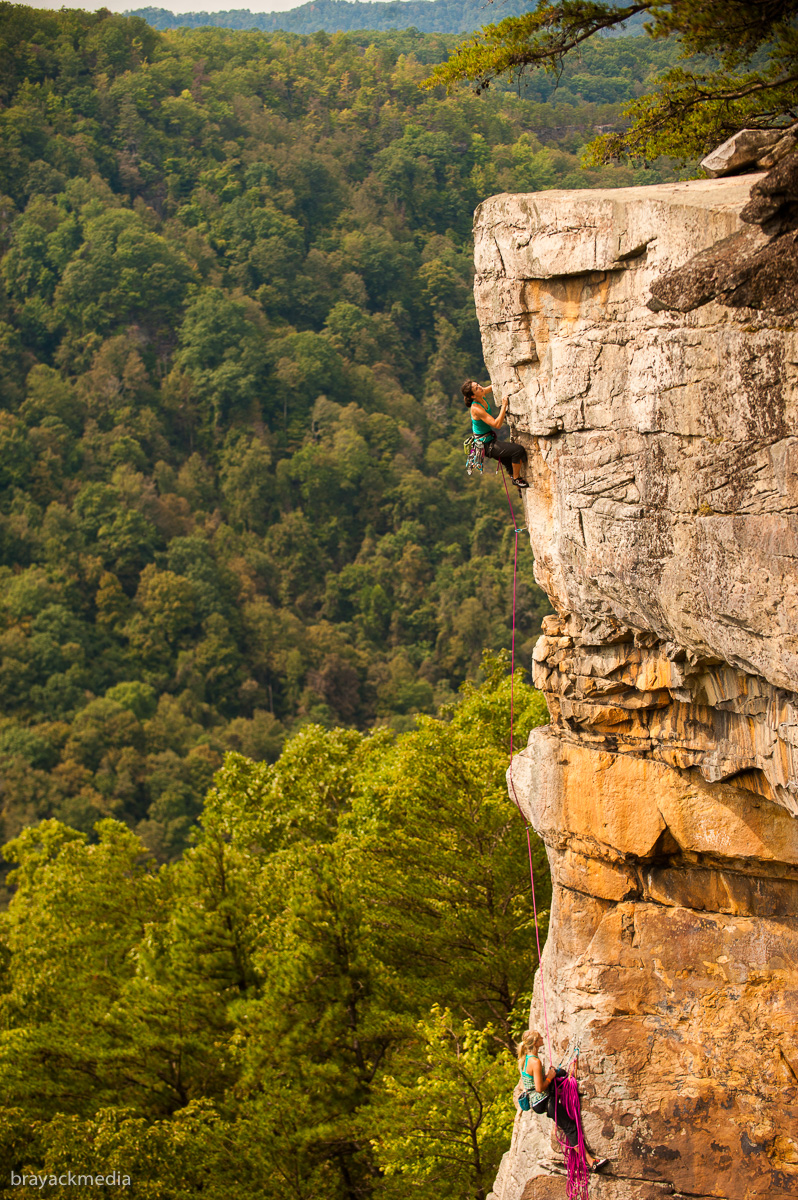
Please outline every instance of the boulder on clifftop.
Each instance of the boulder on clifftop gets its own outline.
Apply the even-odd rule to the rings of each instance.
[[[784,135],[782,130],[767,130],[745,129],[735,134],[705,157],[700,164],[710,177],[719,177],[734,174],[746,169],[756,169],[757,162],[767,151],[772,151]]]
[[[798,150],[793,150],[753,184],[748,202],[742,208],[740,216],[745,225],[731,235],[693,256],[684,264],[652,281],[649,307],[654,311],[670,310],[689,312],[714,300],[733,308],[749,308],[780,315],[798,312]]]

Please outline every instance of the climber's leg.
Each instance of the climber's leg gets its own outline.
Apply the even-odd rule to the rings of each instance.
[[[574,1148],[578,1147],[578,1128],[577,1121],[569,1115],[559,1103],[556,1108],[555,1123],[564,1136],[566,1141],[570,1147]],[[589,1152],[585,1145],[585,1160],[589,1169],[596,1172],[608,1163],[609,1159],[597,1160]]]
[[[485,456],[501,462],[503,466],[511,468],[513,483],[520,488],[527,487],[527,483],[522,479],[520,474],[522,465],[526,460],[526,453],[523,447],[519,443],[495,441],[486,446]]]
[[[571,1147],[576,1147],[578,1143],[578,1131],[577,1122],[562,1110],[562,1106],[558,1105],[556,1120],[556,1125],[562,1132]]]

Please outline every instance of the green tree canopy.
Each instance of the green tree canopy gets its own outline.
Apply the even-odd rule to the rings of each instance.
[[[74,10],[52,13],[0,3],[0,517],[0,727],[3,839],[13,839],[29,821],[57,818],[89,835],[101,816],[127,822],[161,861],[181,853],[214,773],[230,749],[274,760],[286,739],[307,724],[407,730],[454,699],[462,680],[478,676],[486,635],[497,650],[511,643],[512,533],[500,478],[465,476],[461,441],[468,427],[458,384],[477,371],[481,349],[473,302],[472,208],[493,191],[636,184],[672,177],[670,166],[580,168],[580,152],[598,127],[615,124],[637,85],[675,58],[671,42],[631,36],[588,43],[579,63],[566,62],[559,82],[540,71],[522,97],[502,85],[485,96],[428,94],[418,84],[455,46],[455,37],[406,31],[304,36],[208,27],[158,33],[138,19]],[[527,546],[519,558],[517,651],[526,663],[547,607]],[[114,732],[105,754],[92,750],[104,727]]]
[[[428,85],[473,81],[480,91],[502,75],[520,76],[536,68],[557,77],[569,56],[577,54],[587,40],[623,27],[630,18],[647,17],[644,28],[650,39],[676,38],[683,61],[650,82],[645,94],[635,99],[624,111],[630,125],[625,131],[603,135],[594,143],[593,156],[597,162],[631,154],[651,160],[664,153],[695,159],[742,127],[771,129],[789,123],[798,102],[798,38],[795,27],[798,4],[793,0],[632,0],[628,3],[609,3],[598,0],[541,0],[528,12],[485,27],[434,70]]]
[[[15,894],[0,918],[0,1159],[6,1172],[56,1174],[79,1165],[81,1172],[130,1174],[142,1195],[173,1200],[197,1193],[224,1200],[232,1177],[245,1200],[281,1200],[287,1188],[308,1200],[344,1200],[359,1193],[483,1200],[495,1172],[513,1120],[514,1038],[525,1024],[536,959],[525,831],[505,792],[510,684],[503,661],[487,662],[484,685],[466,688],[448,713],[407,734],[305,726],[272,765],[229,754],[204,802],[193,844],[177,862],[157,867],[136,835],[115,819],[99,820],[92,838],[51,819],[27,829],[6,846]],[[124,724],[153,721],[151,697],[124,684],[82,713],[80,754],[97,756],[105,743],[125,742]],[[542,697],[515,679],[516,729],[519,740],[547,717]],[[543,846],[533,840],[543,935],[550,896]]]

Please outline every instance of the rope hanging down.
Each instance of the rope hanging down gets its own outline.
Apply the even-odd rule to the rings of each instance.
[[[564,1154],[567,1170],[567,1200],[588,1200],[588,1171],[581,1119],[581,1109],[578,1090],[577,1073],[579,1050],[578,1044],[569,1065],[567,1077],[553,1081],[555,1106],[562,1104],[568,1116],[575,1120],[578,1132],[578,1145],[572,1148],[562,1135],[555,1119],[558,1142]],[[526,527],[518,527],[503,466],[499,463],[508,504],[514,533],[513,596],[512,617],[510,717],[510,756],[509,781],[512,798],[524,823],[527,843],[536,941],[539,967],[541,963],[541,949],[535,891],[535,882],[530,831],[530,825],[524,814],[517,796],[513,776],[514,730],[514,673],[517,594],[518,536]],[[553,1061],[545,988],[541,971],[540,982],[549,1064]],[[561,1061],[566,1061],[572,1052],[569,1047],[568,1055]]]
[[[512,798],[524,823],[527,842],[536,942],[539,966],[541,961],[541,950],[536,902],[533,857],[529,824],[524,814],[516,793],[513,776],[514,730],[514,675],[517,593],[518,538],[524,527],[518,528],[503,466],[499,464],[510,513],[514,534],[513,597],[512,612],[511,669],[510,714],[510,758],[509,779]],[[545,989],[541,973],[540,982],[549,1062],[553,1062]]]

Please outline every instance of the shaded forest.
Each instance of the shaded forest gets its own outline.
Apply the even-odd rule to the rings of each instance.
[[[304,725],[411,728],[417,712],[435,713],[478,668],[483,647],[509,645],[510,534],[499,480],[466,478],[461,446],[468,425],[458,395],[461,378],[481,372],[480,347],[472,300],[471,217],[479,199],[495,191],[624,184],[659,178],[661,172],[620,166],[584,172],[578,150],[597,128],[618,120],[619,105],[671,52],[641,39],[615,39],[591,50],[550,101],[508,91],[446,98],[417,86],[454,40],[416,33],[294,36],[207,30],[160,34],[140,19],[72,11],[46,12],[0,3],[0,388],[0,712],[4,838],[41,818],[57,818],[87,833],[101,817],[122,819],[163,860],[179,853],[226,751],[274,762],[286,736]],[[519,588],[519,661],[526,661],[546,606],[524,553]]]

